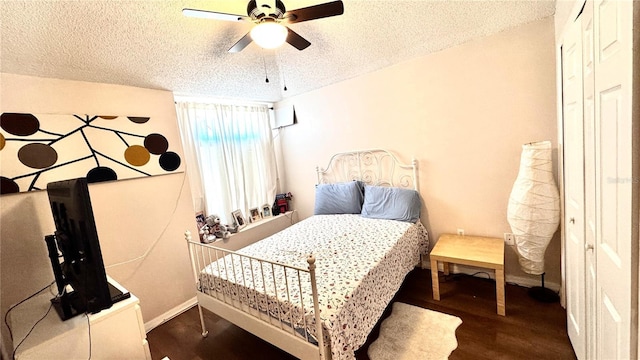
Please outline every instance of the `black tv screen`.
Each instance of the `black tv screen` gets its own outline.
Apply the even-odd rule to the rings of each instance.
[[[67,180],[54,182],[47,184],[47,192],[56,228],[55,235],[46,237],[46,240],[59,294],[63,294],[52,299],[53,304],[61,318],[65,320],[79,314],[88,313],[96,313],[113,305],[110,293],[110,285],[107,279],[97,232],[86,178]]]

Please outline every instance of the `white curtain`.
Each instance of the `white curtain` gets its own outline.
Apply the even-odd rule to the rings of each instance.
[[[176,109],[185,151],[186,161],[196,210],[204,210],[207,215],[218,214],[224,224],[232,224],[231,212],[240,208],[246,218],[249,209],[273,203],[277,188],[277,173],[274,149],[268,109],[268,105],[240,105],[206,104],[190,102],[176,102]]]

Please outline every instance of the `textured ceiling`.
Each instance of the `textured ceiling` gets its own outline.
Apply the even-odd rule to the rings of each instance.
[[[247,0],[213,0],[49,1],[28,1],[0,0],[0,22],[1,29],[0,68],[2,72],[64,79],[117,84],[174,91],[178,93],[260,101],[276,101],[446,48],[511,27],[553,15],[556,0],[510,1],[384,1],[344,0],[344,15],[289,25],[292,29],[310,41],[312,45],[301,52],[287,44],[277,50],[263,50],[253,43],[240,53],[227,53],[228,49],[251,29],[251,23],[234,22],[184,17],[180,11],[185,7],[245,15]],[[288,9],[297,9],[325,2],[321,0],[282,0]],[[265,73],[270,81],[265,83]]]

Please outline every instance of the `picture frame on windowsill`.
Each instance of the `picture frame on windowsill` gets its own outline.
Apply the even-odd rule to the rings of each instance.
[[[196,217],[196,222],[198,231],[204,226],[206,221],[205,218],[203,211],[197,211],[196,214],[195,219]]]
[[[195,219],[196,217],[196,223],[199,237],[201,242],[206,242],[204,241],[206,237],[206,236],[200,233],[201,229],[205,226],[206,223],[206,219],[203,211],[197,211],[196,214]]]
[[[262,219],[262,215],[260,210],[256,207],[249,210],[249,215],[251,223],[256,222]]]
[[[267,204],[264,204],[261,209],[263,210],[261,212],[262,218],[272,217],[271,210],[271,205]]]
[[[237,227],[238,231],[239,230],[243,228],[247,225],[247,221],[243,215],[241,210],[239,209],[232,212],[232,217],[234,222]]]

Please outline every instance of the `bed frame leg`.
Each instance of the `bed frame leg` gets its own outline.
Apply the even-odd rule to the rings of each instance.
[[[202,337],[205,338],[208,336],[208,331],[205,326],[203,313],[201,305],[198,302],[198,308],[200,319],[202,330]]]

